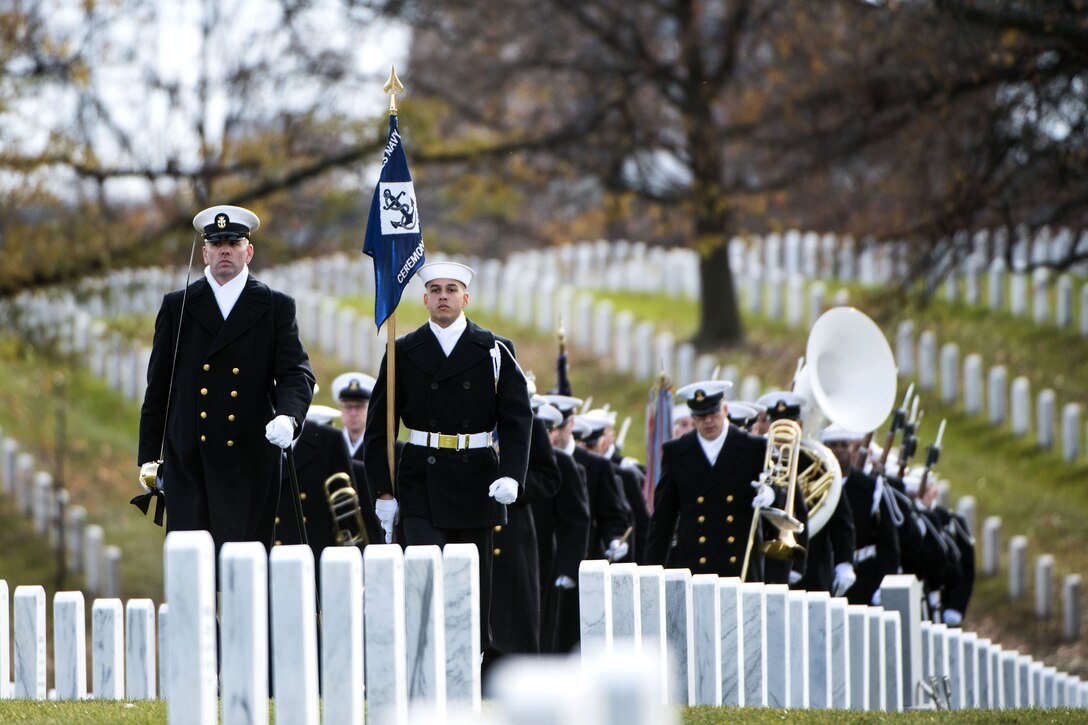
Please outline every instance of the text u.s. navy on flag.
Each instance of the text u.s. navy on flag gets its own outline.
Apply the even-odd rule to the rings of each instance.
[[[374,259],[376,288],[375,303],[375,323],[379,328],[396,309],[404,289],[417,269],[425,263],[425,254],[415,193],[404,152],[396,116],[391,115],[388,141],[384,150],[381,172],[372,202],[362,251]]]

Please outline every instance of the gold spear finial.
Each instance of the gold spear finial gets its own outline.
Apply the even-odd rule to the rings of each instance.
[[[383,87],[383,91],[390,94],[390,98],[389,115],[396,116],[398,111],[396,103],[396,94],[404,91],[404,87],[397,75],[395,69],[395,65],[391,65],[391,70],[388,78]]]

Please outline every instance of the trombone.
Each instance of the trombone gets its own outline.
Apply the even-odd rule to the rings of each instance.
[[[369,543],[362,517],[358,494],[353,485],[351,477],[347,473],[339,472],[328,477],[323,485],[332,516],[335,544],[341,546],[348,546]]]
[[[764,517],[779,530],[778,538],[760,545],[760,551],[769,558],[785,561],[794,561],[805,555],[805,549],[797,544],[794,534],[804,530],[804,524],[793,516],[799,451],[801,446],[801,426],[796,422],[785,418],[773,422],[768,430],[764,469],[760,476],[761,482],[781,488],[785,487],[787,494],[786,508],[757,507],[754,511],[741,574],[741,581],[745,581],[759,521]]]

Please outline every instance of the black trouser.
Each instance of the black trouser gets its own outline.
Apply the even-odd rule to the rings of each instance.
[[[481,652],[486,651],[490,644],[490,613],[493,549],[492,544],[493,528],[449,529],[436,528],[428,519],[417,517],[404,517],[401,522],[403,528],[405,545],[435,545],[442,547],[448,543],[475,544],[479,552],[480,598],[480,622]]]

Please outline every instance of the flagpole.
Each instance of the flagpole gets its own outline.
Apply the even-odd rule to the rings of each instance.
[[[387,457],[392,495],[396,498],[395,459],[395,432],[396,428],[395,411],[396,372],[395,350],[396,330],[394,309],[386,321],[387,341],[387,381],[386,394],[387,408],[386,412],[387,434]],[[382,90],[390,94],[389,116],[394,117],[398,115],[398,111],[396,103],[396,94],[403,91],[404,87],[395,72],[395,65],[391,65],[391,70],[388,78]]]

